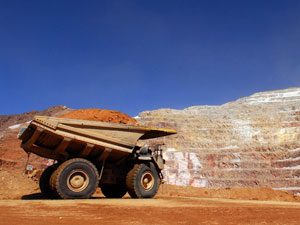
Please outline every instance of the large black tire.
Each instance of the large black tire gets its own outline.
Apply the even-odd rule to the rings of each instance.
[[[98,177],[99,177],[97,168],[90,161],[83,159],[79,158],[75,158],[62,163],[52,175],[50,181],[51,188],[55,190],[59,197],[63,199],[74,199],[79,198],[81,199],[88,198],[95,192],[98,185]]]
[[[54,165],[47,167],[43,172],[40,177],[39,182],[39,186],[42,194],[47,198],[54,198],[55,196],[55,192],[51,189],[50,184],[50,178],[54,171],[56,170],[57,166],[55,163]]]
[[[137,164],[133,167],[134,168],[128,172],[126,179],[126,185],[129,195],[133,198],[151,198],[155,196],[159,188],[160,184],[160,179],[156,168],[153,163],[149,162],[150,163]]]
[[[118,184],[104,184],[102,185],[101,186],[101,190],[104,196],[108,198],[122,198],[127,192],[126,185]]]
[[[50,183],[50,187],[51,189],[53,194],[53,198],[56,198],[54,199],[60,198],[60,197],[57,192],[56,189],[56,184],[57,174],[57,170],[58,166],[52,174],[50,178],[49,185]]]

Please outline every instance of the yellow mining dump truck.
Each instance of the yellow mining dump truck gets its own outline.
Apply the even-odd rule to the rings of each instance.
[[[65,199],[82,198],[89,198],[95,191],[99,185],[104,195],[109,198],[121,198],[128,192],[132,198],[153,198],[157,192],[163,176],[161,172],[164,166],[164,160],[160,148],[156,146],[154,149],[146,146],[140,147],[136,145],[137,141],[174,134],[176,130],[136,126],[83,120],[67,119],[52,117],[36,116],[26,128],[21,129],[18,138],[22,140],[21,147],[28,153],[34,153],[40,156],[56,160],[57,163],[45,169],[40,178],[40,188],[42,193],[48,197],[53,198],[57,197]]]

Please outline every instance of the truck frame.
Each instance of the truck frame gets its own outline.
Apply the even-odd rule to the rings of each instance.
[[[132,198],[151,198],[155,196],[163,178],[162,170],[165,162],[160,145],[151,148],[146,145],[141,147],[137,145],[137,140],[142,140],[176,134],[176,130],[120,124],[91,121],[41,116],[35,116],[28,126],[20,130],[18,137],[22,141],[21,146],[26,153],[33,153],[43,157],[55,160],[56,163],[46,168],[40,178],[39,186],[42,193],[49,198],[60,198],[64,199],[89,198],[93,195],[97,187],[100,187],[103,194],[109,198],[121,198],[128,192]]]

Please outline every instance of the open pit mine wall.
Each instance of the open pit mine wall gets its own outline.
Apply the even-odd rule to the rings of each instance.
[[[198,187],[214,188],[225,187],[267,187],[279,190],[285,190],[300,194],[300,88],[293,88],[284,90],[258,93],[220,106],[195,106],[182,110],[164,109],[143,112],[138,115],[138,122],[142,125],[177,129],[178,134],[171,136],[152,140],[147,144],[165,143],[164,150],[166,161],[165,173],[168,184],[185,185],[190,185]]]

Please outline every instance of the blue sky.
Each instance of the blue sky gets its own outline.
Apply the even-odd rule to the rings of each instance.
[[[0,0],[0,98],[1,102],[0,115],[21,113],[32,110],[41,110],[56,105],[65,105],[71,108],[95,108],[119,110],[133,116],[142,111],[163,108],[181,109],[195,105],[219,105],[261,91],[300,86],[300,1],[282,0],[218,0],[194,1],[190,0],[130,1],[123,0],[93,1],[64,0],[38,1],[4,1]]]

